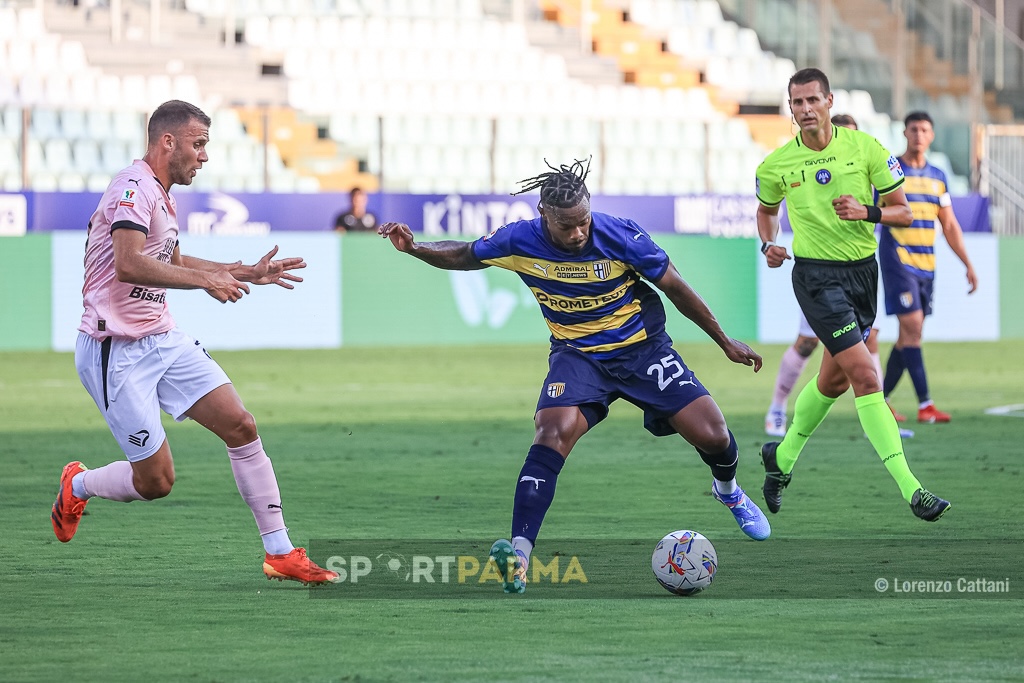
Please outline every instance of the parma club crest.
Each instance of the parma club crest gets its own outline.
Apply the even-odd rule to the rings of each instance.
[[[611,270],[611,262],[608,260],[604,260],[600,261],[596,261],[592,264],[595,276],[600,280],[604,280],[609,277]]]
[[[546,392],[548,396],[552,398],[556,398],[560,396],[564,393],[565,387],[565,382],[554,382],[548,384]]]

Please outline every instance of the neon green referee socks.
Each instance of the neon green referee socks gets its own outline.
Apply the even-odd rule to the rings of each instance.
[[[915,491],[923,487],[912,473],[906,461],[897,422],[885,402],[882,391],[855,398],[855,404],[861,424],[871,443],[890,474],[898,485],[905,500],[910,502]]]
[[[783,440],[776,449],[776,461],[783,474],[792,472],[799,455],[807,441],[824,419],[837,399],[825,396],[817,388],[817,375],[804,386],[797,398],[794,407],[793,421]]]

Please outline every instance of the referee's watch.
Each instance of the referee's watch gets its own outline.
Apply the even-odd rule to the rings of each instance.
[[[770,241],[768,242],[762,242],[761,249],[761,253],[766,255],[770,247],[777,246],[775,242]]]

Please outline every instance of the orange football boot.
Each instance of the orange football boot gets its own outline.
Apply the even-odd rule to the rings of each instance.
[[[268,579],[275,578],[280,581],[287,580],[297,581],[305,585],[319,585],[337,581],[339,577],[338,573],[326,570],[320,567],[307,557],[305,548],[294,548],[290,553],[278,555],[266,554],[262,570]]]
[[[74,461],[69,463],[63,468],[57,497],[52,507],[51,520],[54,532],[59,541],[67,543],[74,537],[88,500],[75,497],[72,491],[72,479],[75,475],[88,469],[80,461]]]
[[[900,423],[905,422],[907,420],[906,416],[898,413],[887,400],[886,404],[891,411],[896,421]]]
[[[949,423],[951,419],[951,415],[939,410],[932,404],[918,411],[918,422],[923,423]]]

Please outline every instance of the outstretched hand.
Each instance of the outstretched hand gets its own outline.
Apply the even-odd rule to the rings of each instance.
[[[256,285],[275,284],[287,289],[295,289],[291,282],[303,282],[302,278],[287,271],[305,268],[306,264],[302,257],[293,257],[277,260],[273,259],[280,247],[276,246],[254,265],[244,268],[245,272],[239,279],[244,280]]]
[[[762,366],[762,357],[755,352],[746,344],[740,341],[730,338],[727,346],[723,348],[726,355],[730,360],[736,363],[754,367],[754,373],[758,372]]]
[[[409,252],[413,249],[414,241],[413,233],[408,225],[402,223],[388,222],[381,225],[378,229],[378,233],[381,237],[390,239],[396,249],[403,252]]]
[[[208,274],[208,284],[204,289],[209,295],[222,303],[235,302],[250,292],[248,285],[237,279],[228,270],[216,270]]]

